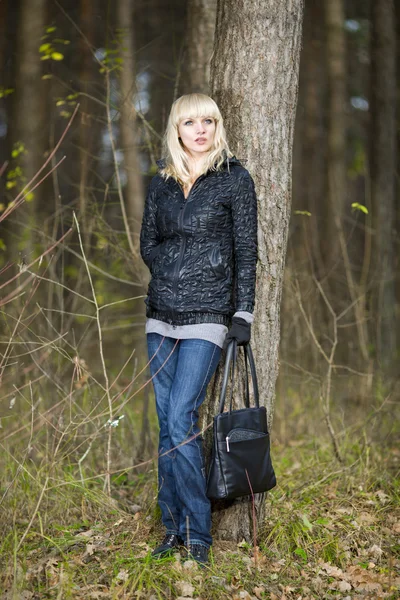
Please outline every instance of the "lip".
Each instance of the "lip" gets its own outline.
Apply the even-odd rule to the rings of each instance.
[[[200,137],[196,139],[195,142],[198,143],[205,143],[203,142],[207,141],[207,139],[203,137]]]

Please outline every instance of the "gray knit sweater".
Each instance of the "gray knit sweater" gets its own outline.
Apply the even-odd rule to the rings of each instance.
[[[146,334],[151,333],[157,333],[164,336],[179,339],[201,339],[209,341],[217,345],[222,348],[228,329],[226,326],[213,323],[204,323],[191,325],[173,326],[165,322],[150,318],[146,322],[145,330]],[[254,318],[254,314],[244,311],[238,311],[233,315],[244,319],[249,323],[253,322]]]

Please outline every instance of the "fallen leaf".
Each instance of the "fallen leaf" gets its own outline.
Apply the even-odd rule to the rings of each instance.
[[[338,585],[338,589],[342,592],[350,591],[352,588],[351,584],[346,581],[342,580],[343,581],[340,581]]]
[[[250,594],[246,591],[243,591],[243,590],[238,593],[235,593],[232,598],[232,600],[251,600],[251,598]]]
[[[126,582],[129,576],[128,571],[124,569],[120,570],[122,571],[119,571],[116,577],[116,579],[122,581]]]
[[[265,588],[256,586],[256,587],[253,588],[253,592],[256,596],[258,598],[261,600],[263,592],[265,592]]]
[[[90,529],[86,531],[83,531],[77,534],[76,537],[80,537],[89,538],[91,537],[96,533],[92,530]]]
[[[361,524],[367,525],[371,524],[375,522],[375,517],[371,513],[364,511],[357,516],[356,521]]]
[[[376,491],[376,495],[381,503],[383,504],[387,503],[390,499],[390,496],[381,490]]]
[[[329,575],[336,578],[342,578],[343,576],[343,571],[335,566],[328,563],[324,563],[321,565],[328,575]]]
[[[355,591],[360,591],[375,592],[382,593],[382,585],[376,582],[370,582],[358,586]]]
[[[373,556],[373,557],[377,559],[381,558],[383,551],[380,547],[375,544],[368,549],[368,554]]]
[[[184,597],[193,597],[194,590],[194,586],[189,583],[185,581],[178,581],[174,584],[179,594]]]
[[[399,521],[397,522],[396,522],[393,526],[392,530],[396,533],[400,534],[400,521]]]
[[[186,570],[190,570],[194,568],[198,568],[198,563],[197,565],[196,561],[190,560],[188,560],[184,562],[183,567]]]

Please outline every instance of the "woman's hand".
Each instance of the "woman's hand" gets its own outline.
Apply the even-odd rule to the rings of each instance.
[[[227,347],[231,340],[235,339],[238,345],[244,345],[250,342],[251,334],[251,324],[244,319],[240,317],[235,317],[235,315],[232,319],[232,325],[228,332],[224,341],[223,349],[226,350]]]

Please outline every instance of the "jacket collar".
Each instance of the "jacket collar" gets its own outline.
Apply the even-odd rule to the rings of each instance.
[[[228,158],[226,154],[226,153],[225,149],[223,152],[224,158],[224,165],[229,167],[233,165],[242,165],[245,160],[240,160],[234,156]],[[159,169],[163,169],[166,165],[166,159],[164,158],[160,158],[162,159],[156,160],[156,163],[159,168]]]

